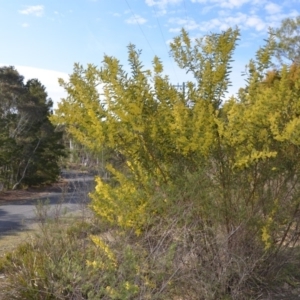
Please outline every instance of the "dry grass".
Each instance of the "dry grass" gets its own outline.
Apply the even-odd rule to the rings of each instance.
[[[15,249],[16,247],[24,242],[28,241],[28,239],[32,237],[32,235],[35,231],[39,229],[38,225],[34,223],[31,227],[25,230],[21,231],[12,232],[6,235],[0,237],[0,257],[4,255],[7,252],[9,252]]]
[[[4,257],[6,253],[12,252],[14,250],[20,245],[33,238],[34,233],[38,232],[40,229],[38,225],[39,224],[32,224],[30,227],[25,230],[21,231],[11,231],[10,233],[0,237],[0,258]],[[2,299],[2,292],[1,292],[6,283],[6,279],[5,275],[0,272],[0,300]]]

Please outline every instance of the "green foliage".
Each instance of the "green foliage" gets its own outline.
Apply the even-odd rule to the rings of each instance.
[[[21,184],[26,185],[34,185],[56,181],[59,174],[58,160],[60,156],[64,155],[63,148],[61,141],[62,134],[59,132],[55,132],[55,128],[50,122],[48,118],[51,112],[52,102],[47,96],[44,86],[36,79],[29,80],[25,85],[23,82],[23,77],[12,67],[2,67],[0,70],[0,93],[1,97],[0,110],[0,120],[1,128],[0,139],[1,143],[0,152],[0,181],[4,188],[15,188]]]

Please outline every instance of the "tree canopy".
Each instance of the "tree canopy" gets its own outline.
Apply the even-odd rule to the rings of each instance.
[[[59,170],[58,161],[60,156],[64,155],[64,148],[61,142],[62,133],[55,132],[55,128],[49,120],[53,103],[48,97],[44,86],[36,79],[32,79],[24,83],[24,78],[12,67],[2,67],[0,70],[0,122],[1,126],[0,139],[0,181],[3,188],[17,188],[20,184],[27,185],[32,185],[55,181],[59,174]]]
[[[291,18],[287,18],[283,20],[280,27],[276,29],[271,30],[272,34],[276,39],[276,43],[277,43],[275,51],[275,55],[280,63],[291,63],[300,64],[300,16],[293,19]]]

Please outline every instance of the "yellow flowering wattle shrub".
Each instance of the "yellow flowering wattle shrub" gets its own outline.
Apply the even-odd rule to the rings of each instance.
[[[91,193],[91,207],[98,216],[124,229],[133,229],[138,236],[159,217],[166,217],[177,209],[177,201],[181,196],[180,205],[194,205],[208,225],[214,219],[219,229],[230,236],[238,228],[245,227],[255,242],[265,244],[265,249],[279,246],[274,242],[288,237],[287,231],[294,229],[286,220],[294,222],[299,203],[298,194],[300,130],[300,94],[299,69],[298,65],[284,66],[279,70],[270,70],[270,63],[275,45],[271,36],[265,46],[259,49],[255,60],[250,61],[248,67],[249,72],[245,88],[240,89],[239,94],[226,100],[225,95],[230,83],[229,79],[231,59],[240,31],[229,29],[220,34],[212,34],[192,42],[185,30],[171,43],[171,53],[178,65],[194,75],[194,81],[186,84],[184,93],[176,89],[163,74],[163,65],[156,56],[153,61],[153,70],[145,70],[140,60],[140,54],[132,44],[128,48],[131,74],[127,73],[116,58],[105,56],[101,68],[89,64],[86,69],[77,64],[68,82],[60,81],[68,93],[68,98],[62,100],[56,113],[52,118],[54,122],[65,125],[68,131],[78,142],[99,153],[108,148],[113,157],[105,166],[111,180],[97,178],[95,191]],[[179,191],[177,200],[173,192],[180,180],[189,182],[190,174],[202,174],[210,183],[208,194],[213,200],[192,199]],[[273,212],[275,198],[284,209]],[[114,155],[122,162],[113,164]],[[277,226],[267,226],[270,219]]]

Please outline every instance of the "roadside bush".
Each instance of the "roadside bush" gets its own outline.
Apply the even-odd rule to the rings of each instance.
[[[41,205],[37,207],[41,217],[41,230],[32,239],[4,257],[0,261],[1,272],[5,274],[7,283],[3,291],[4,299],[163,299],[210,300],[219,299],[255,299],[266,291],[270,291],[286,282],[294,288],[298,288],[299,271],[291,266],[299,264],[299,260],[294,253],[296,248],[284,247],[282,251],[266,251],[264,243],[255,232],[255,222],[248,219],[241,219],[238,227],[228,235],[220,214],[220,192],[213,187],[210,177],[201,172],[194,174],[186,173],[172,187],[167,185],[156,192],[152,199],[154,212],[137,236],[135,229],[126,229],[111,224],[108,220],[91,217],[87,218],[77,217],[67,218],[63,216],[52,219],[47,217],[47,208]],[[208,218],[213,215],[213,219]]]
[[[155,237],[155,243],[161,243],[161,246],[152,244],[149,250],[147,244],[151,239],[149,231],[149,238],[143,239],[137,238],[135,234],[122,232],[117,229],[108,228],[105,224],[96,225],[91,221],[82,221],[74,220],[68,224],[61,220],[53,222],[46,222],[42,224],[41,232],[25,244],[20,245],[15,251],[7,254],[1,261],[1,270],[7,278],[7,283],[3,291],[5,299],[138,299],[165,299],[165,290],[169,290],[173,271],[174,246],[170,244],[170,237],[165,243],[165,237]],[[154,252],[153,247],[157,248]]]

